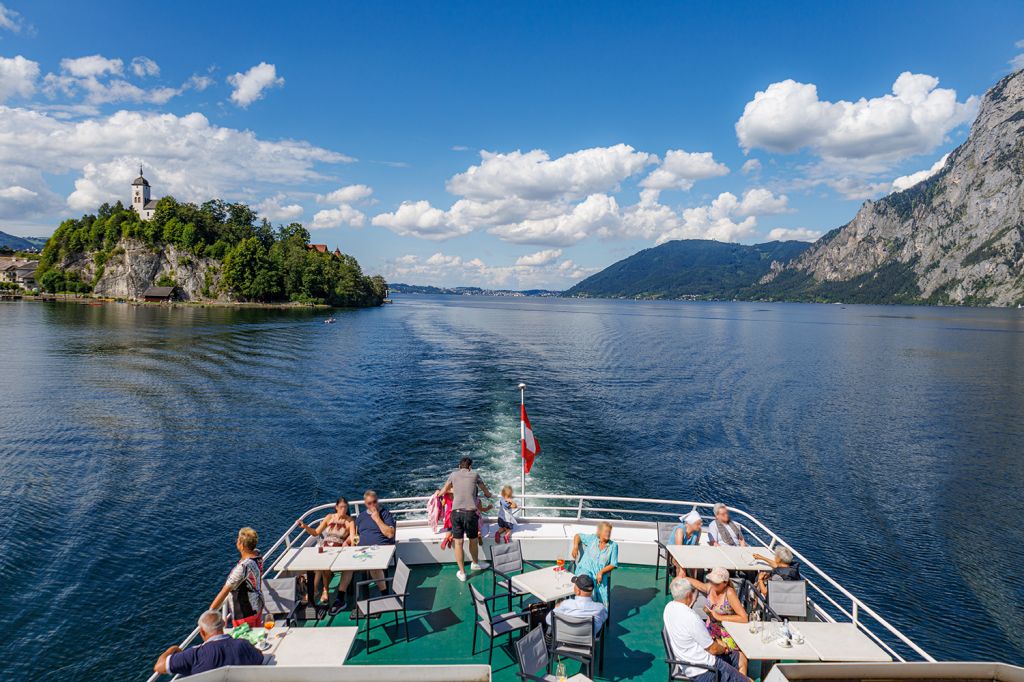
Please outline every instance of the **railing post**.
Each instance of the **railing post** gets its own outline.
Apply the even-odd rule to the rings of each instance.
[[[577,510],[577,520],[580,520],[582,517],[582,513],[584,498],[581,496],[579,499]]]
[[[851,611],[852,617],[852,621],[855,626],[858,626],[858,603],[855,598],[852,602],[852,607]]]

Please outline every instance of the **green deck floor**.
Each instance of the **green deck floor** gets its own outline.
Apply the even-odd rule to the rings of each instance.
[[[489,571],[478,572],[465,584],[456,579],[454,564],[414,566],[410,582],[409,623],[410,642],[406,643],[403,629],[395,627],[391,616],[376,620],[370,636],[371,651],[367,653],[362,630],[346,664],[355,665],[404,664],[487,663],[487,639],[480,633],[477,656],[470,655],[474,624],[474,610],[468,586],[472,584],[485,595],[491,594],[492,577]],[[668,674],[661,640],[662,612],[667,599],[654,580],[654,567],[623,565],[614,571],[610,626],[606,648],[604,673],[596,678],[604,680],[664,680]],[[496,641],[492,668],[494,681],[518,681],[514,650],[508,646],[507,637]],[[355,625],[347,612],[332,619],[325,618],[317,627]],[[579,670],[578,663],[565,661],[570,676]]]

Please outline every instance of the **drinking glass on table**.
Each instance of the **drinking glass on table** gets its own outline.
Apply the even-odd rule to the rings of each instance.
[[[559,554],[556,560],[556,566],[555,570],[559,572],[564,571],[565,561],[563,555]]]
[[[274,628],[275,624],[274,615],[268,612],[264,616],[264,620],[263,625],[268,634]]]
[[[749,622],[749,632],[752,634],[756,633],[760,622],[760,613],[754,612],[751,616]]]

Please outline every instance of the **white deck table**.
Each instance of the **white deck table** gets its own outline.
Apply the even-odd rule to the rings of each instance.
[[[274,562],[271,570],[292,573],[298,573],[312,571],[332,570],[332,565],[338,558],[344,548],[340,547],[325,547],[321,548],[315,545],[288,549]]]
[[[717,545],[713,546],[705,545],[667,545],[668,551],[677,562],[685,569],[712,569],[718,567],[723,567],[732,571],[743,571],[770,570],[770,566],[762,561],[754,560],[752,554],[757,553],[768,557],[772,551],[765,547],[746,547]]]
[[[754,553],[769,557],[773,557],[773,551],[765,547],[761,547],[716,545],[715,548],[721,551],[728,561],[727,568],[740,571],[764,571],[771,570],[771,566],[764,562],[753,558]]]
[[[732,569],[733,565],[718,547],[705,545],[667,545],[668,553],[685,569],[710,569],[722,566]]]
[[[270,632],[267,640],[272,646],[264,652],[265,665],[280,666],[338,666],[343,665],[358,634],[358,627],[306,627],[300,628],[275,626]]]
[[[795,632],[804,637],[804,644],[793,643],[791,649],[781,646],[781,623],[757,623],[757,632],[749,633],[749,624],[733,623],[722,624],[736,642],[740,649],[750,659],[767,660],[838,662],[890,662],[892,658],[853,623],[817,622],[801,622],[789,623]],[[768,642],[762,642],[761,626],[769,626],[771,634]]]
[[[822,662],[890,662],[893,658],[865,633],[852,623],[818,622],[799,622],[791,624],[804,636],[806,640],[818,653]]]
[[[390,564],[396,550],[395,545],[372,545],[368,546],[346,547],[341,548],[330,568],[333,572],[352,571],[386,570]]]
[[[806,662],[816,662],[821,660],[818,652],[806,641],[802,644],[792,643],[791,647],[782,646],[781,630],[782,624],[777,622],[757,622],[754,634],[750,632],[749,623],[722,622],[723,626],[736,643],[740,650],[751,660],[791,661]],[[762,641],[762,630],[768,627],[769,637],[767,642]]]
[[[566,569],[559,571],[553,566],[535,570],[512,576],[512,584],[521,591],[530,593],[543,602],[553,602],[559,599],[567,597],[575,593],[571,580],[575,575]]]

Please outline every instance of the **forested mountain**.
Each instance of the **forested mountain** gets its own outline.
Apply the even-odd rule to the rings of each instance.
[[[19,251],[35,251],[41,249],[45,243],[47,239],[36,237],[21,237],[13,235],[0,231],[0,249]]]
[[[677,240],[641,251],[583,280],[564,293],[568,296],[630,298],[734,298],[752,286],[769,272],[773,262],[778,267],[796,257],[809,247],[809,243],[793,241],[746,245],[705,240]]]
[[[171,196],[159,200],[152,220],[144,221],[132,210],[119,203],[102,205],[96,213],[64,221],[44,246],[36,279],[46,290],[80,291],[115,297],[139,298],[149,286],[176,286],[181,297],[189,299],[216,299],[263,302],[311,302],[353,306],[376,305],[383,300],[387,286],[382,277],[365,277],[356,259],[349,255],[325,253],[308,247],[310,233],[299,223],[274,228],[247,205],[213,200],[200,205],[176,202]]]

